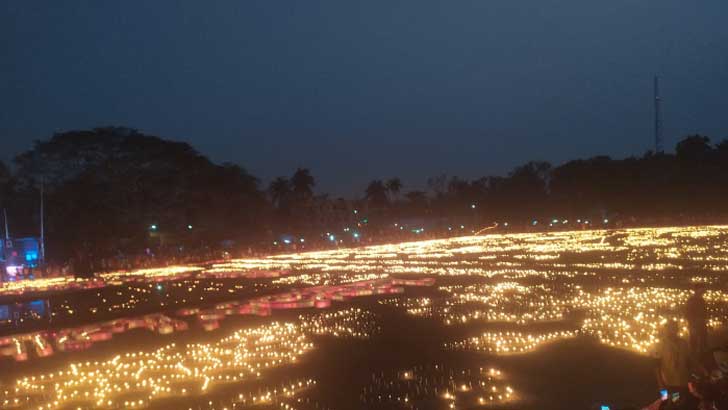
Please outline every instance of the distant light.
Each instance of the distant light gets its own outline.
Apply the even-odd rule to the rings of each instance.
[[[464,225],[460,225],[460,228],[463,229],[464,229]]]
[[[162,291],[163,290],[163,286],[162,284],[158,284],[157,283],[156,288],[158,291]]]
[[[451,231],[452,229],[452,227],[448,227],[448,230]]]
[[[398,223],[394,223],[394,226],[397,227],[398,225]]]
[[[283,242],[286,244],[290,244],[291,242],[292,241],[288,239],[284,239]]]
[[[353,212],[354,214],[358,214],[358,210],[356,209],[354,209]]]
[[[150,230],[154,230],[153,231],[158,229],[158,226],[156,224],[152,224],[151,226],[150,224]]]
[[[351,229],[347,227],[345,229],[344,227],[344,232],[347,232]]]
[[[504,222],[504,226],[508,226],[508,222]]]
[[[581,223],[581,219],[577,219],[577,223]]]
[[[605,224],[606,224],[610,221],[608,219],[604,219],[603,222]]]
[[[532,223],[532,225],[537,225],[538,223],[538,221],[537,220],[533,220]]]
[[[552,222],[552,224],[557,224],[559,222],[558,219],[553,219]]]
[[[403,230],[405,228],[402,226],[400,226],[400,230]]]
[[[354,238],[359,238],[359,236],[360,236],[358,232],[354,232],[353,235]]]
[[[335,241],[336,237],[335,239],[335,235],[331,234],[329,234],[329,240],[331,241]]]
[[[278,245],[278,242],[276,241],[273,242],[274,245]]]
[[[470,205],[471,209],[475,209],[476,208],[476,204],[472,204]]]
[[[300,242],[303,243],[305,242],[304,238],[300,238]]]
[[[567,224],[568,223],[568,219],[567,221],[566,219],[562,221],[563,224]]]
[[[188,224],[187,227],[188,230],[192,230],[193,227],[191,227],[193,226]]]

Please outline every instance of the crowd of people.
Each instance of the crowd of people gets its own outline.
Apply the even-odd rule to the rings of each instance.
[[[728,345],[710,348],[708,340],[707,306],[704,297],[705,289],[698,287],[685,305],[684,313],[688,326],[688,337],[686,341],[680,335],[678,323],[672,320],[668,321],[663,330],[662,338],[654,354],[659,363],[656,370],[657,381],[660,391],[660,397],[654,402],[643,409],[648,410],[728,410]]]

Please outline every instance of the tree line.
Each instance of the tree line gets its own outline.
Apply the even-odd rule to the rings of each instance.
[[[104,257],[144,251],[151,246],[187,249],[216,246],[222,241],[251,246],[285,233],[333,227],[313,227],[306,211],[312,203],[329,200],[326,194],[315,194],[316,178],[305,168],[297,168],[290,177],[277,177],[265,188],[259,179],[238,165],[229,163],[215,164],[186,143],[170,141],[123,127],[109,127],[59,133],[15,157],[12,169],[0,162],[0,205],[8,211],[12,236],[37,235],[39,223],[40,188],[44,190],[48,259],[61,261],[76,257]],[[614,159],[604,156],[569,161],[556,167],[547,162],[532,161],[519,166],[506,175],[468,179],[443,175],[428,178],[426,191],[408,190],[398,177],[371,181],[353,203],[374,217],[374,223],[385,224],[403,218],[492,221],[510,221],[514,224],[554,218],[633,218],[688,217],[721,218],[728,209],[728,139],[714,145],[706,136],[692,135],[677,143],[674,154],[649,152],[640,157]]]

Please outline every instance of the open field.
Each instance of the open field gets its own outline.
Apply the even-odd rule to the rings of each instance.
[[[657,396],[650,357],[663,323],[671,317],[683,321],[681,309],[695,285],[706,286],[713,345],[723,341],[728,314],[728,226],[695,227],[609,230],[478,236],[228,261],[201,266],[108,275],[99,281],[33,287],[35,307],[12,306],[21,314],[1,327],[0,360],[4,397],[0,397],[1,409],[182,408],[411,409],[484,408],[534,409],[589,408],[597,403],[643,405]]]

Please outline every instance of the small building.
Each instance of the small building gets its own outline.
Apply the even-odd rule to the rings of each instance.
[[[32,237],[14,238],[0,240],[0,262],[5,268],[5,272],[9,277],[13,277],[22,272],[28,268],[38,268],[40,261],[40,242],[38,238]]]

